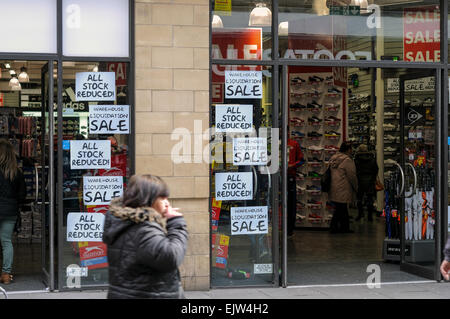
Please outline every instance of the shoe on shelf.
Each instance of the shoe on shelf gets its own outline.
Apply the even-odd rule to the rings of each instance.
[[[307,81],[303,79],[302,78],[297,76],[297,77],[292,78],[291,81],[291,82],[296,83],[304,83]]]
[[[309,81],[313,83],[321,82],[325,79],[318,76],[314,75],[315,76],[310,76],[309,79]]]
[[[310,137],[317,137],[315,138],[319,137],[323,137],[321,136],[323,135],[317,132],[314,131],[312,132],[307,133],[307,136]]]
[[[323,151],[324,148],[320,146],[312,145],[313,146],[308,146],[307,149],[311,151],[317,151],[315,152],[322,151]]]
[[[328,93],[331,94],[338,94],[342,93],[341,91],[336,88],[333,87],[333,88],[328,89]]]

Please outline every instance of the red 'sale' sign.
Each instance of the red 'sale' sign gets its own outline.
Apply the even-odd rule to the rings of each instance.
[[[403,14],[403,22],[404,32],[403,36],[404,56],[404,61],[413,62],[436,62],[440,61],[440,12],[438,6],[427,6],[425,7],[404,9]]]

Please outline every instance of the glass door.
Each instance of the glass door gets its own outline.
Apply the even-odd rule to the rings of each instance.
[[[53,69],[53,62],[44,65],[41,70],[41,80],[42,85],[41,90],[42,98],[41,115],[41,154],[40,163],[35,166],[36,188],[36,202],[37,210],[40,211],[41,219],[41,253],[43,281],[50,290],[54,290],[55,284],[54,277],[54,223],[53,219],[55,206],[55,202],[54,155],[56,150],[54,146],[54,92]]]
[[[278,237],[277,215],[274,197],[278,195],[273,186],[277,183],[279,150],[278,145],[278,131],[274,122],[272,94],[274,70],[270,67],[257,66],[251,67],[242,65],[230,66],[213,65],[212,72],[213,84],[216,94],[212,97],[211,116],[211,164],[211,282],[213,287],[248,286],[258,286],[275,285],[278,277],[278,265],[275,258],[277,248],[274,238]],[[253,85],[240,85],[245,82]]]
[[[437,93],[436,76],[434,70],[400,76],[400,129],[401,133],[400,146],[402,151],[400,155],[401,177],[401,197],[400,222],[401,228],[400,245],[401,249],[400,270],[431,279],[437,279],[436,260],[439,260],[439,253],[436,248],[440,235],[437,229],[439,190],[436,176],[439,176],[437,161],[439,157],[437,126],[436,122],[437,116]]]

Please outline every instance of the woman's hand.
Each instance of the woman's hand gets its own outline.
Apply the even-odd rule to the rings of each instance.
[[[179,212],[179,208],[173,208],[169,203],[169,205],[164,215],[165,218],[170,219],[174,217],[183,216],[183,214]]]

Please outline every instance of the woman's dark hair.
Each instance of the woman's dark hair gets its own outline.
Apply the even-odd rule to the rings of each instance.
[[[344,153],[352,149],[352,144],[349,142],[346,141],[342,143],[340,147],[339,152]]]
[[[133,175],[130,179],[127,187],[122,197],[122,204],[125,206],[135,208],[139,207],[152,206],[155,201],[158,197],[169,197],[169,190],[167,185],[160,177],[151,175]]]

